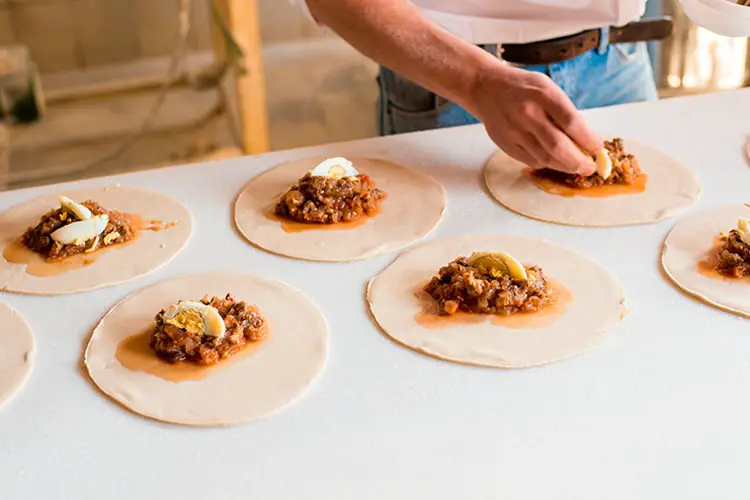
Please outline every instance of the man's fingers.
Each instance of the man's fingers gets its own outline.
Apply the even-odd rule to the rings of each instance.
[[[545,167],[535,157],[518,144],[508,144],[503,147],[503,151],[510,156],[529,167],[536,170]]]
[[[539,140],[535,137],[534,133],[527,132],[520,134],[519,145],[529,156],[533,157],[536,167],[534,168],[551,168],[549,164],[553,163],[552,160]]]
[[[536,169],[546,166],[539,162],[537,158],[527,150],[524,144],[526,141],[525,134],[519,127],[504,127],[503,133],[498,136],[494,134],[490,133],[490,137],[506,154],[527,166]]]
[[[591,129],[581,114],[575,107],[565,93],[554,85],[545,92],[544,106],[547,113],[558,127],[567,135],[572,139],[575,144],[592,153],[600,151],[603,147],[603,142],[599,136]]]
[[[537,153],[530,151],[537,156],[541,156],[543,161],[547,163],[550,168],[572,174],[591,175],[595,170],[595,165],[592,159],[580,151],[571,139],[557,127],[541,108],[526,118],[529,129],[535,140],[526,148],[540,148],[544,150]]]

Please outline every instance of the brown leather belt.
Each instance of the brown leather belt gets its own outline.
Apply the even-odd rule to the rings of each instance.
[[[549,40],[525,44],[503,44],[499,56],[507,62],[524,65],[553,64],[574,58],[600,46],[601,29],[592,29],[577,34]],[[630,23],[620,27],[609,27],[609,44],[664,40],[672,35],[674,27],[671,17],[661,17]]]

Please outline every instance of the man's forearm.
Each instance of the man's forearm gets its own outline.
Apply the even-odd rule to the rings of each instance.
[[[589,156],[581,152],[577,145],[587,151],[600,151],[602,142],[590,128],[565,93],[545,75],[512,67],[503,63],[495,57],[449,33],[427,19],[407,0],[306,0],[310,9],[319,22],[331,28],[366,56],[458,104],[482,121],[490,138],[511,157],[533,168],[548,168],[581,175],[591,175],[595,170],[595,165]]]
[[[456,102],[478,117],[478,111],[473,100],[474,92],[482,72],[488,68],[501,63],[491,55],[451,34],[424,17],[415,6],[405,0],[307,0],[312,13],[319,22],[329,27],[364,55],[442,96]]]

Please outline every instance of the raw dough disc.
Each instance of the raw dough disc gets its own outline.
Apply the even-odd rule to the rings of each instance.
[[[9,401],[22,387],[32,368],[34,349],[34,341],[32,332],[30,327],[19,313],[5,302],[0,302],[0,344],[2,348],[0,352],[0,408]]]
[[[387,268],[369,282],[367,298],[373,316],[385,332],[396,341],[417,351],[442,359],[475,365],[502,368],[518,368],[542,365],[581,354],[601,342],[606,329],[618,323],[627,312],[624,296],[618,283],[604,268],[575,251],[548,243],[539,239],[494,235],[473,235],[434,241],[406,251]],[[506,251],[524,263],[540,265],[547,276],[566,287],[574,295],[564,314],[546,326],[534,329],[512,329],[496,325],[490,321],[439,328],[425,328],[415,320],[422,307],[414,294],[415,289],[428,281],[440,268],[459,256],[468,256],[474,251]]]
[[[381,213],[361,227],[341,230],[313,230],[291,233],[283,231],[279,222],[267,219],[267,213],[279,196],[291,187],[309,170],[325,158],[317,158],[282,164],[259,175],[250,181],[240,194],[235,205],[235,221],[240,232],[252,243],[270,252],[298,259],[316,261],[352,261],[403,248],[427,236],[437,225],[446,206],[446,196],[443,188],[433,177],[408,167],[380,159],[349,158],[357,169],[371,177],[378,188],[386,192],[388,197],[381,203]]]
[[[0,289],[10,292],[47,295],[76,293],[124,283],[150,273],[172,260],[188,242],[193,226],[192,216],[186,207],[168,195],[137,188],[113,186],[60,192],[27,201],[13,207],[0,214]],[[59,195],[65,195],[76,201],[94,200],[106,209],[139,215],[148,220],[158,220],[166,223],[179,222],[174,227],[160,231],[141,231],[137,240],[102,252],[91,265],[55,276],[40,277],[25,273],[26,265],[9,263],[2,256],[6,245],[20,237],[28,228],[36,225],[45,213],[59,207]]]
[[[500,151],[489,160],[485,167],[485,182],[490,192],[497,201],[512,211],[531,218],[564,225],[597,227],[634,225],[651,223],[671,217],[683,211],[696,202],[700,194],[700,184],[689,169],[677,160],[656,149],[641,143],[624,139],[625,150],[637,157],[648,178],[646,190],[642,193],[618,195],[605,198],[589,198],[580,196],[566,197],[549,194],[533,184],[526,175],[524,165]]]
[[[750,217],[750,208],[744,205],[734,205],[721,207],[691,215],[677,223],[665,240],[662,252],[662,265],[665,272],[680,289],[716,307],[750,317],[750,282],[746,280],[721,280],[702,275],[698,272],[697,264],[706,258],[708,252],[712,249],[715,238],[721,233],[726,233],[737,226],[737,218],[742,217]]]
[[[289,286],[274,280],[246,274],[215,272],[185,276],[159,283],[141,290],[126,298],[109,311],[95,329],[87,348],[84,362],[92,379],[103,392],[134,412],[160,421],[197,426],[234,425],[255,420],[280,410],[304,394],[325,364],[328,347],[328,327],[323,315],[305,295]],[[257,305],[269,324],[270,335],[258,351],[246,358],[215,371],[202,380],[174,383],[146,373],[126,369],[116,357],[116,349],[123,339],[148,329],[160,309],[179,300],[197,300],[207,294],[222,297],[228,293],[237,298]]]

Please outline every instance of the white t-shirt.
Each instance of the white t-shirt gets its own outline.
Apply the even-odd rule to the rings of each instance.
[[[646,0],[411,0],[429,17],[448,30],[473,44],[507,43],[526,43],[570,35],[589,29],[607,26],[620,26],[639,19],[645,11]],[[305,6],[305,0],[292,0],[292,2]]]

